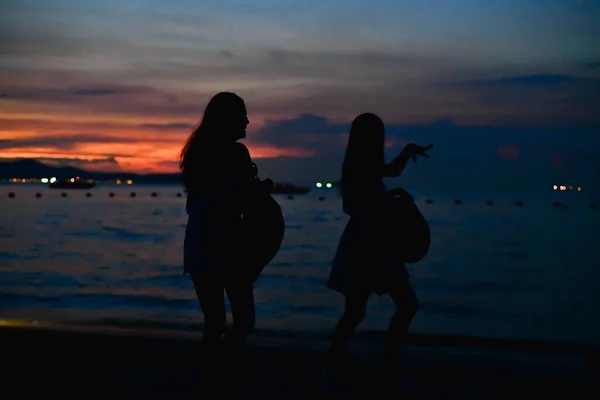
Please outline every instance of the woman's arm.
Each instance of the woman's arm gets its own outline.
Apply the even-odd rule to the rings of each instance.
[[[409,155],[403,150],[392,162],[388,164],[384,164],[382,176],[385,177],[398,177],[402,172],[404,170],[409,159]]]
[[[417,160],[417,155],[420,155],[426,158],[430,158],[429,157],[426,152],[432,148],[433,144],[426,146],[420,146],[413,143],[408,143],[404,148],[400,154],[389,164],[384,164],[383,173],[383,177],[398,177],[403,171],[410,157],[415,163]]]

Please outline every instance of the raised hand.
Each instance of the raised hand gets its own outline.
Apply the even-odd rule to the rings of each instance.
[[[408,143],[404,148],[402,152],[411,159],[415,162],[417,161],[417,156],[419,155],[429,159],[429,155],[426,152],[432,148],[434,144],[430,144],[426,146],[422,146],[412,143]]]

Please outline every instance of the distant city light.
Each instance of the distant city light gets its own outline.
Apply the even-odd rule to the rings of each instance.
[[[21,182],[24,183],[26,182],[26,179],[22,179]]]
[[[578,185],[577,186],[569,185],[553,185],[553,190],[556,191],[571,191],[576,189],[579,193],[580,192],[582,191],[582,187]]]
[[[326,186],[327,188],[331,188],[332,186],[332,184],[331,183],[327,183]]]
[[[116,184],[120,184],[123,182],[119,179],[117,179],[116,182]]]
[[[130,185],[134,182],[131,180],[127,180],[127,184]]]
[[[74,183],[73,182],[76,180],[74,178],[70,178],[70,182]]]
[[[324,185],[320,182],[317,182],[316,185],[317,188],[320,188]]]
[[[48,183],[49,179],[47,178],[42,178],[41,181],[43,183]]]

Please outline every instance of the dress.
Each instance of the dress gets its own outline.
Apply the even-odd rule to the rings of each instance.
[[[232,210],[224,210],[217,204],[218,198],[210,199],[195,198],[186,205],[188,216],[184,242],[184,274],[190,275],[207,273],[211,274],[223,272],[220,269],[226,266],[234,266],[238,261],[235,256],[241,254],[243,243],[243,228],[241,215]]]
[[[353,293],[372,293],[383,294],[388,292],[409,278],[409,274],[399,256],[396,244],[390,241],[391,235],[386,234],[387,226],[385,222],[385,214],[378,212],[383,209],[377,197],[382,198],[383,192],[365,202],[361,193],[347,192],[344,196],[344,209],[350,218],[341,236],[333,262],[328,281],[326,287],[346,295]]]
[[[214,151],[220,157],[205,155],[197,163],[192,165],[194,175],[193,184],[188,185],[188,196],[186,204],[186,211],[188,215],[184,244],[184,274],[213,276],[218,276],[222,278],[226,268],[233,267],[240,263],[239,257],[242,253],[244,241],[242,215],[246,190],[244,174],[249,170],[250,166],[244,165],[238,165],[240,156],[236,154],[237,149],[228,147],[227,151]]]

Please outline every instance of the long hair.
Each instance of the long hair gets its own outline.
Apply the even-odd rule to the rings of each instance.
[[[381,174],[384,162],[384,138],[385,130],[383,122],[378,116],[372,113],[364,113],[355,118],[351,126],[346,150],[343,163],[341,179],[342,195],[349,190],[361,189],[368,190],[383,186]]]
[[[228,92],[220,92],[213,96],[205,108],[202,119],[199,125],[190,135],[180,153],[180,168],[184,174],[189,161],[197,155],[200,147],[209,143],[218,141],[223,132],[234,113],[239,112],[245,108],[244,100],[234,93]]]

